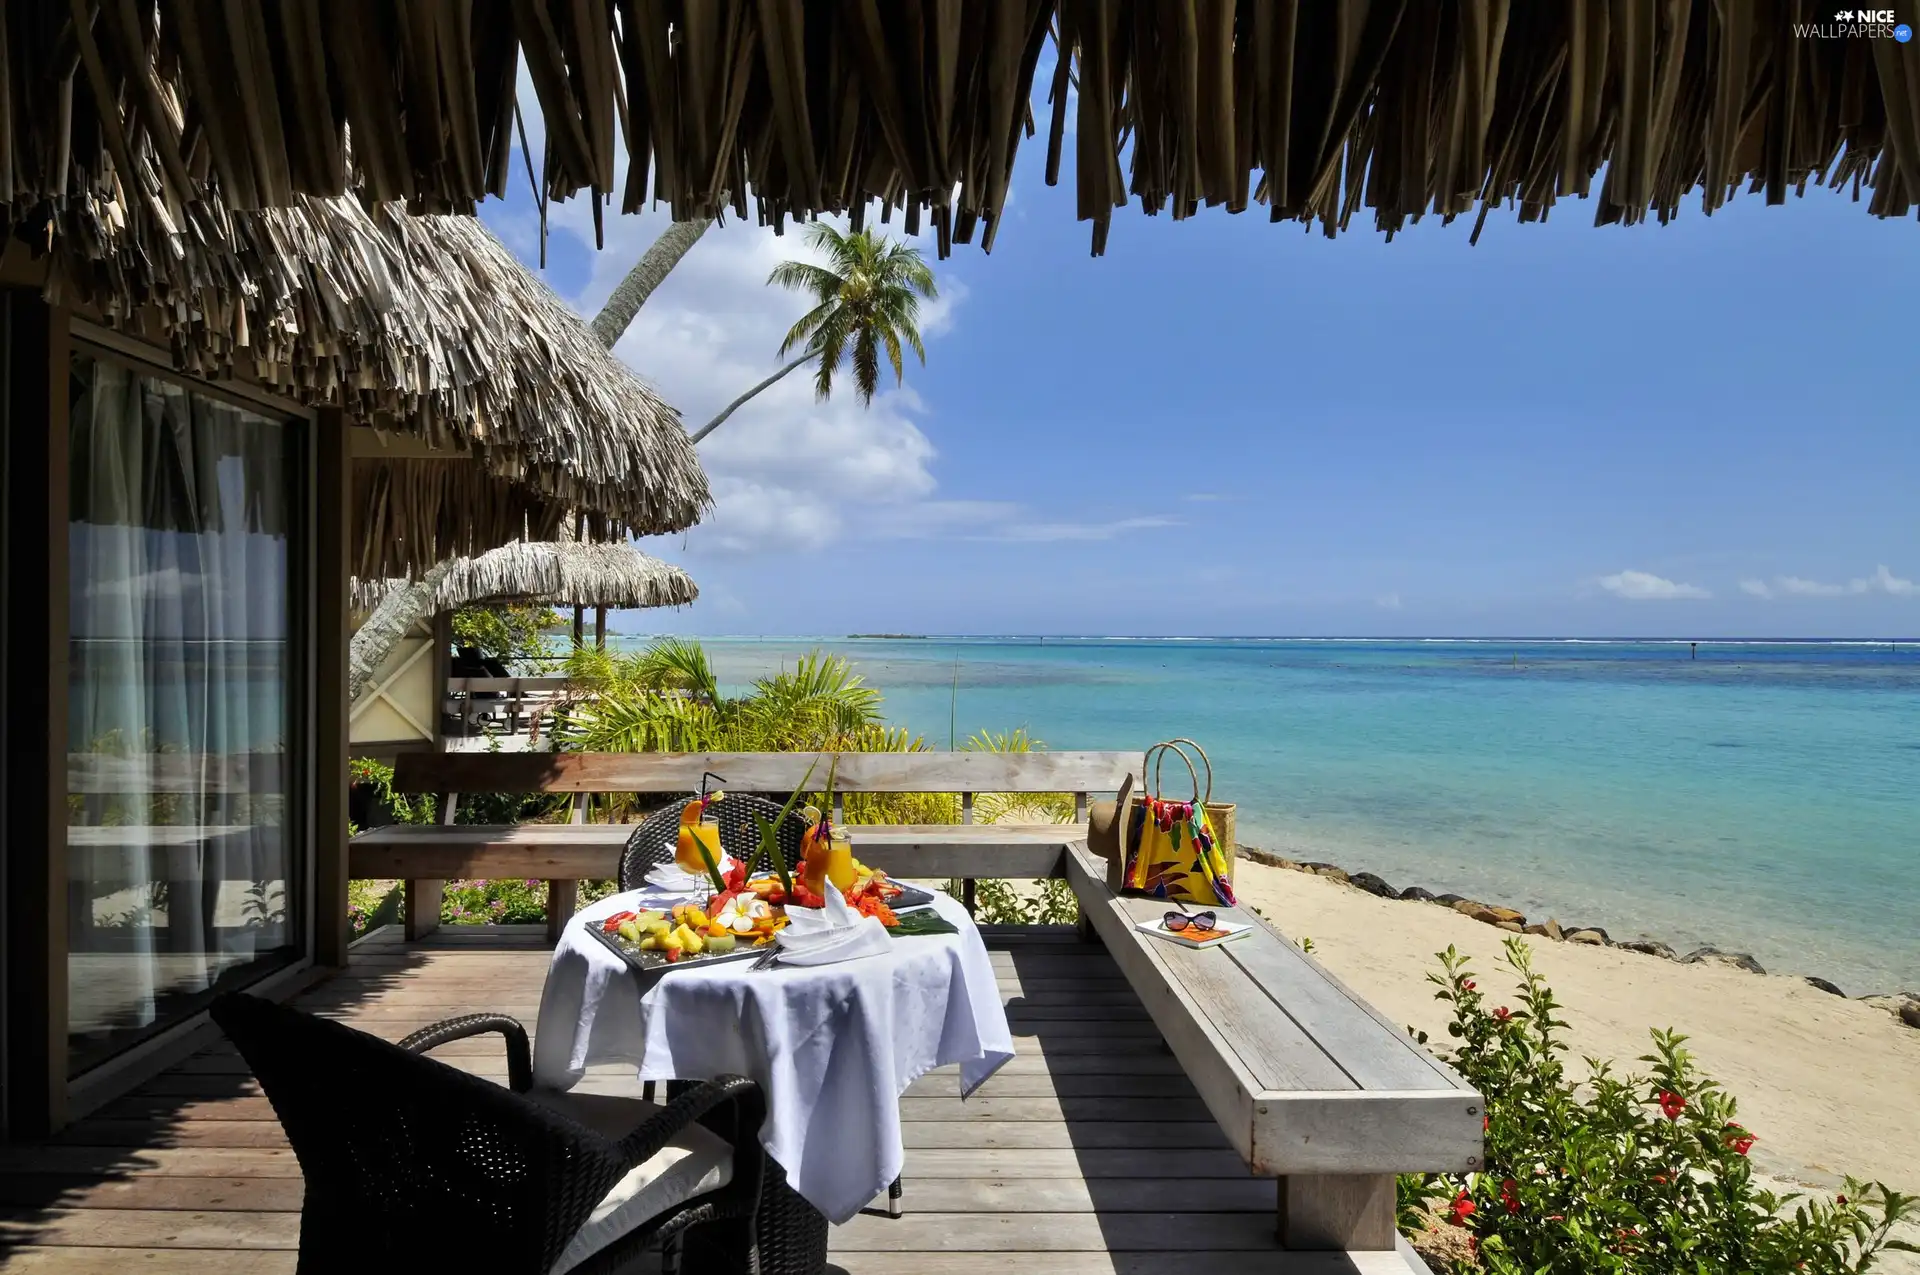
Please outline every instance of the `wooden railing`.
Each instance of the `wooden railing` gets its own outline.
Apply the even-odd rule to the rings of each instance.
[[[355,838],[349,853],[354,876],[398,876],[407,882],[409,937],[415,937],[437,925],[444,881],[455,877],[532,876],[549,881],[549,925],[555,934],[573,910],[578,880],[610,877],[631,828],[584,823],[584,803],[576,805],[573,825],[451,826],[461,793],[682,794],[698,791],[706,774],[719,774],[730,791],[782,796],[804,787],[825,788],[830,767],[815,753],[407,753],[396,759],[393,788],[402,793],[436,795],[444,827],[373,829]],[[928,752],[913,753],[840,753],[832,763],[835,820],[843,822],[845,793],[957,793],[963,825],[973,825],[975,793],[1072,794],[1077,825],[1085,822],[1089,793],[1114,792],[1136,772],[1140,754],[1111,752]],[[944,843],[992,855],[1008,830],[977,827],[961,832],[865,825],[853,831],[857,843],[896,834],[908,845]],[[946,854],[971,911],[977,878],[1006,875],[956,849]],[[1055,845],[1072,829],[1058,828],[1043,838]]]
[[[520,735],[523,723],[528,734],[536,737],[542,733],[541,721],[551,717],[558,706],[570,699],[577,682],[563,676],[448,678],[442,710],[454,725],[447,734],[465,738],[488,732],[507,735]]]

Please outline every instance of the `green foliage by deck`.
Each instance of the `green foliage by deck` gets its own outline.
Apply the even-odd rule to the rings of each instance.
[[[527,604],[467,607],[455,612],[451,619],[452,634],[457,645],[470,646],[511,666],[534,665],[554,655],[547,633],[563,625],[563,618],[550,606]]]
[[[1755,1184],[1748,1154],[1757,1137],[1737,1122],[1735,1099],[1699,1071],[1680,1034],[1654,1030],[1645,1074],[1616,1075],[1609,1064],[1591,1058],[1579,1082],[1567,1073],[1559,1002],[1530,964],[1527,945],[1511,938],[1505,960],[1519,983],[1512,1004],[1490,1004],[1463,958],[1452,948],[1441,954],[1442,972],[1428,976],[1454,1015],[1447,1031],[1455,1044],[1442,1055],[1486,1098],[1485,1171],[1477,1174],[1408,1176],[1401,1179],[1401,1227],[1416,1235],[1433,1214],[1469,1233],[1474,1258],[1457,1260],[1451,1270],[1514,1275],[1846,1275],[1869,1270],[1883,1250],[1917,1251],[1889,1236],[1894,1223],[1916,1215],[1916,1200],[1884,1186],[1850,1180],[1834,1201],[1771,1194]]]
[[[562,714],[554,735],[565,751],[618,752],[926,752],[925,738],[882,721],[882,698],[844,657],[815,651],[755,682],[739,697],[724,695],[704,648],[696,641],[667,637],[631,653],[580,646],[568,655],[565,674],[582,688],[578,703]],[[544,885],[537,882],[448,882],[443,919],[452,924],[539,919],[545,905]],[[954,793],[845,793],[843,800],[847,824],[952,824],[961,821],[960,797]],[[980,882],[980,916],[985,923],[1072,923],[1078,908],[1064,882],[1042,882],[1036,892],[1023,892],[1006,882]],[[457,823],[507,823],[563,819],[571,815],[570,797],[549,795],[466,794],[455,809]],[[980,793],[975,797],[974,818],[983,823],[1071,822],[1075,805],[1070,794]],[[355,781],[372,784],[402,822],[432,823],[436,819],[432,797],[407,798],[391,791],[392,769],[361,758],[352,764]],[[962,744],[963,751],[1022,752],[1043,750],[1045,745],[1022,729],[977,734]],[[646,812],[637,794],[606,794],[592,797],[588,818],[630,822]],[[803,799],[825,807],[822,793],[808,793]]]
[[[395,822],[403,824],[430,825],[437,822],[435,798],[431,795],[409,795],[396,792],[393,787],[394,767],[370,758],[354,758],[349,761],[349,784],[368,786],[379,801],[389,809]],[[359,831],[350,827],[350,833]]]

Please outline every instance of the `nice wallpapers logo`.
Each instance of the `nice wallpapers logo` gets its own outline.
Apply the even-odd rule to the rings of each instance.
[[[1893,9],[1837,10],[1831,22],[1793,24],[1796,37],[1830,39],[1861,38],[1891,39],[1902,44],[1910,41],[1913,34],[1912,26],[1899,20]]]

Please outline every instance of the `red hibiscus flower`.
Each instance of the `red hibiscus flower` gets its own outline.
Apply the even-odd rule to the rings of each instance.
[[[1660,1090],[1656,1097],[1663,1114],[1671,1121],[1676,1121],[1685,1109],[1686,1101],[1683,1097],[1670,1091]]]
[[[1509,1020],[1511,1016],[1511,1012],[1508,1007],[1502,1006],[1493,1010],[1493,1014],[1495,1018],[1502,1022]]]
[[[1463,1188],[1456,1196],[1449,1208],[1449,1221],[1456,1226],[1465,1226],[1469,1217],[1476,1211],[1476,1205]]]
[[[1516,1183],[1514,1179],[1508,1178],[1502,1182],[1500,1190],[1500,1198],[1509,1215],[1519,1212],[1520,1202],[1515,1191]]]
[[[1472,980],[1465,980],[1462,985],[1463,989],[1467,991],[1472,991],[1476,989],[1476,983]]]

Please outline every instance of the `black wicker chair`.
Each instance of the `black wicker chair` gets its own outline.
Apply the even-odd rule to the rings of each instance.
[[[755,1218],[768,1164],[758,1138],[765,1111],[761,1090],[750,1080],[732,1076],[687,1087],[665,1109],[614,1096],[533,1093],[529,1041],[519,1022],[501,1015],[481,1014],[446,1020],[393,1044],[334,1022],[247,995],[228,994],[215,1001],[210,1014],[244,1056],[279,1118],[306,1178],[297,1271],[306,1275],[352,1270],[431,1270],[481,1258],[484,1270],[529,1275],[603,1275],[620,1270],[649,1247],[682,1238],[695,1270],[747,1271],[755,1268]],[[509,1066],[509,1088],[422,1056],[424,1050],[487,1031],[504,1036]]]
[[[761,854],[759,820],[778,821],[778,844],[791,869],[798,870],[801,852],[801,839],[808,825],[796,810],[781,819],[782,807],[760,796],[730,792],[709,807],[719,826],[721,844],[730,856],[749,865],[749,872],[757,876],[773,871],[772,861]],[[641,888],[648,873],[674,858],[684,800],[655,812],[637,826],[621,855],[618,886],[622,891]]]

